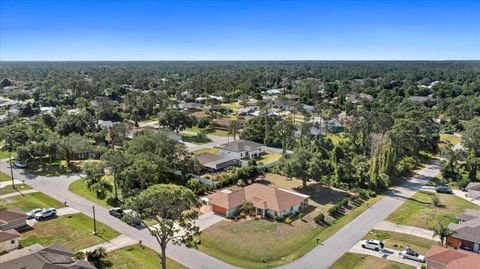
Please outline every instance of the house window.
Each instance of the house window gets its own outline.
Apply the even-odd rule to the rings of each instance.
[[[15,244],[15,240],[11,240],[11,244]]]

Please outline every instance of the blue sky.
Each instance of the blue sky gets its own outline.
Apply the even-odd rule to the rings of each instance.
[[[443,1],[439,0],[395,1],[301,1],[274,0],[268,1],[189,1],[71,0],[37,0],[33,1],[13,0],[0,0],[0,60],[229,60],[421,60],[480,59],[480,1]]]

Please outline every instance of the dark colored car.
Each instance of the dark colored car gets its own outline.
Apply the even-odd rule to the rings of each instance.
[[[439,186],[437,187],[436,187],[435,191],[438,193],[444,193],[451,194],[453,193],[452,189],[447,186]]]
[[[19,161],[16,161],[13,165],[14,167],[22,169],[25,168],[27,168],[27,164],[24,163]]]
[[[118,218],[122,218],[124,216],[124,212],[121,208],[115,207],[117,208],[113,208],[109,210],[110,215],[111,215]]]

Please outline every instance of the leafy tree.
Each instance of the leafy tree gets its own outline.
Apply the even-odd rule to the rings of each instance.
[[[118,202],[118,194],[117,187],[118,175],[127,165],[127,163],[124,155],[121,151],[110,150],[103,154],[101,158],[107,168],[111,171],[113,177],[114,187],[114,198],[115,202]]]
[[[292,123],[287,121],[281,120],[275,125],[274,130],[277,134],[280,139],[281,139],[282,147],[282,154],[285,155],[287,150],[287,147],[289,147],[293,140],[294,130],[295,132],[295,127]]]
[[[260,176],[264,174],[263,173],[256,165],[250,165],[236,169],[235,174],[238,179],[242,180],[244,184],[253,184],[256,179]]]
[[[107,253],[106,249],[102,247],[99,247],[92,251],[87,251],[85,255],[87,259],[88,263],[89,262],[98,269],[103,269],[111,267],[113,263],[107,259]]]
[[[229,134],[232,134],[235,142],[236,139],[236,134],[239,132],[240,128],[240,123],[237,121],[231,121],[228,127]]]
[[[71,135],[61,138],[58,142],[58,146],[60,153],[62,153],[67,163],[67,166],[70,166],[72,157],[75,153],[76,154],[87,152],[89,151],[90,147],[88,140],[84,137],[79,135],[80,134],[69,134]]]
[[[441,238],[440,239],[442,247],[444,246],[445,240],[447,237],[454,234],[454,231],[450,230],[447,225],[444,224],[440,222],[438,222],[433,228],[432,226],[433,233],[434,231],[433,237],[437,236]]]
[[[195,222],[198,217],[198,213],[196,209],[200,204],[195,194],[189,189],[178,185],[168,184],[159,184],[151,186],[137,195],[128,199],[126,203],[127,207],[132,209],[139,213],[143,222],[147,219],[154,219],[158,225],[150,227],[146,223],[145,225],[152,235],[157,241],[161,250],[160,256],[162,268],[167,269],[166,258],[166,249],[169,242],[178,245],[184,244],[188,247],[196,246],[193,237],[199,234],[199,227],[195,226]]]
[[[159,123],[161,124],[159,125],[165,126],[170,130],[178,134],[179,133],[189,127],[192,127],[194,122],[191,117],[186,114],[186,113],[176,110],[168,110],[160,119]]]

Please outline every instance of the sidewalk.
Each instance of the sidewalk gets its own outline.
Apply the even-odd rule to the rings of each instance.
[[[2,195],[0,195],[0,199],[4,199],[17,196],[26,194],[31,193],[38,192],[37,190],[31,189],[29,190],[21,191],[21,192],[19,191],[15,192]]]
[[[397,224],[385,221],[382,221],[376,225],[373,229],[378,230],[387,231],[406,234],[430,240],[440,241],[439,237],[434,237],[434,232],[429,230],[415,227],[411,226]]]
[[[4,187],[12,185],[12,181],[10,180],[8,181],[1,181],[0,184],[0,188],[4,188]],[[14,180],[14,183],[17,184],[23,184],[23,182],[16,180]]]

